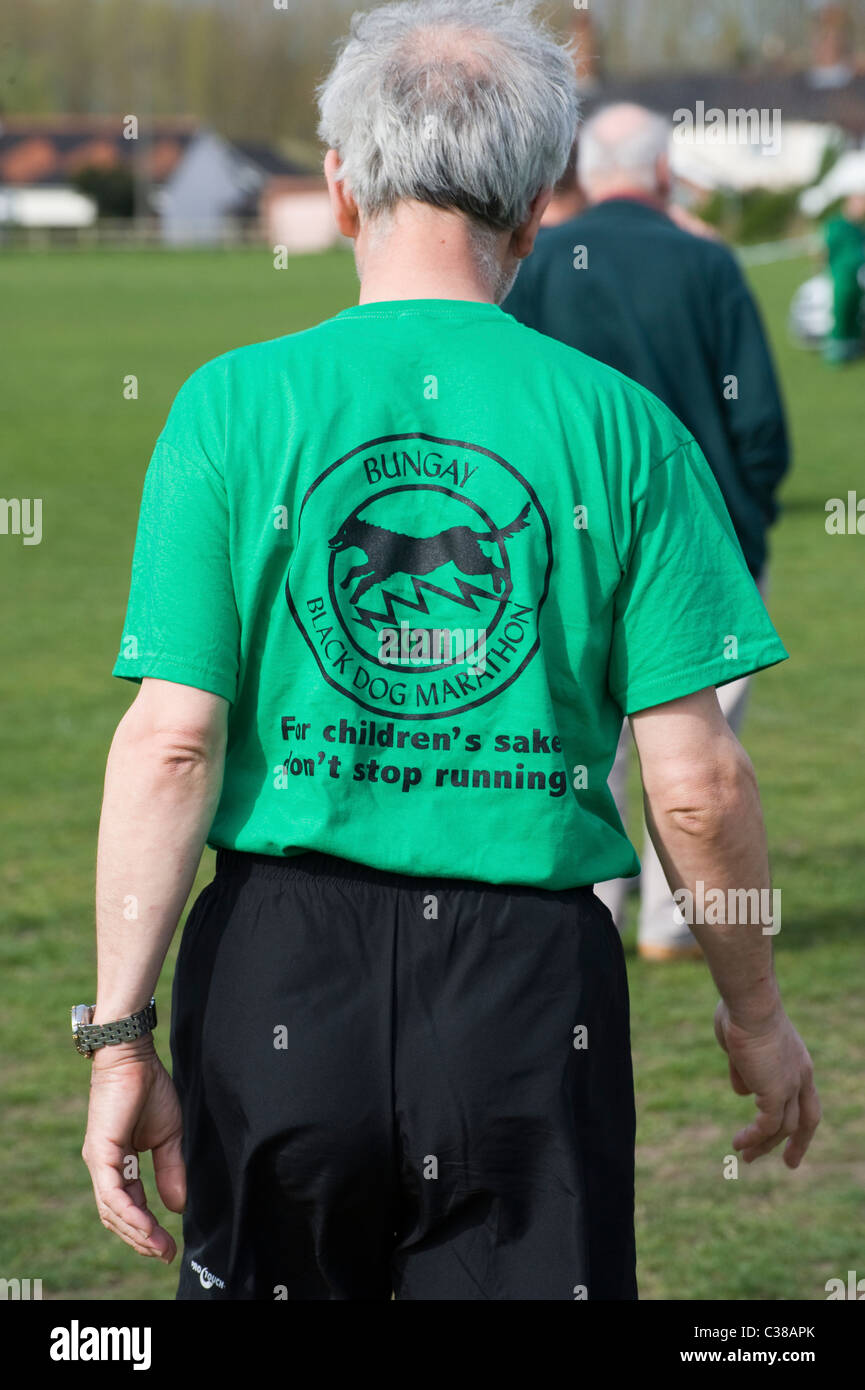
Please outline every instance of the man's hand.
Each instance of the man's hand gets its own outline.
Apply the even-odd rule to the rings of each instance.
[[[94,1055],[87,1131],[82,1153],[92,1180],[98,1211],[103,1224],[143,1256],[158,1258],[170,1264],[176,1253],[176,1242],[149,1211],[141,1179],[138,1175],[138,1154],[151,1149],[158,1192],[168,1210],[182,1212],[186,1196],[185,1169],[181,1152],[182,1121],[178,1098],[172,1081],[156,1054],[150,1038],[136,1043],[102,1048]],[[132,1157],[136,1176],[126,1177]]]
[[[718,1042],[728,1056],[731,1085],[738,1095],[754,1094],[758,1116],[733,1138],[733,1147],[742,1151],[743,1160],[748,1163],[769,1152],[784,1140],[789,1139],[782,1158],[789,1168],[798,1168],[821,1119],[821,1108],[813,1077],[813,1067],[809,1053],[785,1012],[780,1008],[761,1023],[744,1025],[731,1019],[727,1005],[722,1001],[716,1010],[715,1031]]]

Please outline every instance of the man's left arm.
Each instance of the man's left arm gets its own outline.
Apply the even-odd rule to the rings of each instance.
[[[163,680],[143,679],[140,693],[117,728],[108,759],[98,845],[96,898],[98,981],[94,1025],[112,1022],[144,1008],[152,995],[181,913],[191,890],[222,787],[229,702],[218,695]],[[130,1158],[151,1149],[159,1194],[169,1210],[182,1211],[185,1198],[179,1106],[173,1084],[156,1054],[152,1034],[132,1042],[101,1047],[93,1053],[88,1127],[83,1150],[102,1222],[140,1253],[171,1261],[176,1244],[148,1209],[141,1179],[127,1177]]]

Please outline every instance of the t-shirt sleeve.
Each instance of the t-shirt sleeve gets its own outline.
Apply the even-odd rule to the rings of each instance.
[[[223,478],[210,457],[192,441],[188,455],[159,437],[146,474],[133,561],[131,586],[120,652],[112,674],[137,682],[149,676],[209,691],[233,703],[238,683],[240,628],[230,567],[228,505]]]
[[[626,715],[715,686],[723,685],[786,659],[788,655],[770,619],[756,585],[749,572],[717,482],[699,447],[693,440],[680,446],[650,470],[645,494],[632,507],[632,529],[621,582],[617,592],[609,675],[609,689]]]

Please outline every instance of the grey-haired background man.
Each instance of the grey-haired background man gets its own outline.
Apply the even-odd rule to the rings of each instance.
[[[581,215],[542,235],[505,306],[519,320],[618,369],[662,399],[697,439],[718,481],[751,572],[765,597],[767,584],[767,533],[778,514],[776,491],[789,466],[789,449],[783,404],[759,313],[738,263],[726,247],[706,235],[709,229],[674,207],[670,155],[672,128],[668,119],[634,104],[602,107],[581,129],[578,157],[580,186],[590,205]],[[674,903],[658,856],[646,834],[639,887],[638,950],[647,959],[666,961],[700,954],[699,946]],[[736,734],[744,719],[750,682],[746,676],[719,689],[719,703]],[[625,816],[632,738],[625,724],[610,782],[620,811]],[[627,880],[619,879],[597,887],[619,925],[623,925]]]
[[[320,97],[328,182],[339,229],[355,241],[361,302],[310,331],[232,352],[199,370],[181,389],[148,469],[119,674],[142,685],[111,746],[100,834],[97,893],[99,980],[95,1019],[81,1021],[79,1044],[95,1050],[85,1153],[103,1222],[142,1254],[172,1260],[175,1246],[127,1172],[128,1155],[151,1148],[159,1195],[185,1218],[179,1297],[190,1299],[633,1299],[636,1295],[633,1217],[634,1113],[624,956],[618,934],[592,883],[637,867],[607,785],[623,713],[633,720],[658,849],[677,886],[767,887],[766,841],[752,769],[719,710],[714,685],[731,675],[719,640],[735,616],[742,633],[739,673],[784,659],[705,461],[688,433],[658,401],[599,364],[519,325],[498,306],[528,252],[572,142],[578,109],[571,57],[532,20],[533,5],[482,0],[423,0],[361,15]],[[748,1162],[785,1141],[785,1163],[799,1164],[820,1116],[807,1051],[782,1008],[765,932],[742,923],[697,930],[722,997],[714,1024],[737,1092],[755,1094],[758,1113],[734,1140]],[[217,872],[185,924],[172,1003],[172,1080],[156,1055],[146,1009],[206,841],[217,848]],[[463,645],[428,651],[430,635],[462,626]],[[412,646],[389,651],[408,614]],[[131,893],[141,905],[134,924],[122,912]],[[692,556],[694,528],[712,563]]]

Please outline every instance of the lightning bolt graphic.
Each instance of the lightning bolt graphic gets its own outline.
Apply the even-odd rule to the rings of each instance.
[[[417,603],[383,589],[381,595],[386,610],[381,614],[369,609],[357,607],[356,620],[362,625],[373,630],[379,624],[398,625],[394,606],[399,605],[422,615],[429,616],[430,612],[423,590],[436,594],[475,612],[479,611],[473,597],[477,596],[500,603],[507,599],[511,591],[510,582],[501,595],[494,594],[457,577],[455,581],[460,595],[414,576],[410,576]]]

